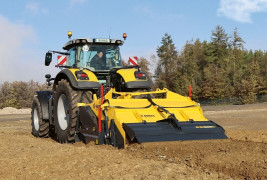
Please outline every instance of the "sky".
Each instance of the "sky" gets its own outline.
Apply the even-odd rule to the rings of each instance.
[[[188,1],[180,0],[90,0],[11,0],[2,0],[0,8],[0,84],[6,81],[26,81],[33,80],[41,83],[45,82],[45,74],[52,74],[54,77],[59,70],[54,67],[56,60],[56,55],[54,55],[52,64],[48,67],[44,66],[44,61],[45,53],[49,50],[54,50],[61,51],[64,44],[68,41],[67,32],[72,30],[73,38],[107,38],[122,39],[122,34],[126,32],[128,36],[124,44],[121,48],[121,54],[123,59],[128,60],[129,56],[145,57],[153,64],[151,56],[156,54],[156,49],[160,46],[161,39],[165,33],[170,34],[178,51],[181,51],[186,41],[199,39],[209,41],[211,37],[211,32],[217,25],[221,25],[228,34],[232,34],[234,29],[238,28],[240,35],[246,43],[244,48],[255,50],[259,49],[263,50],[267,50],[267,0],[192,0]]]

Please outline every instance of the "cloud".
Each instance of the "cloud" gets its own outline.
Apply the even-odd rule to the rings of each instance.
[[[239,22],[246,23],[252,23],[251,14],[256,13],[262,12],[266,12],[267,10],[267,0],[220,0],[220,6],[218,10],[217,9],[217,14],[220,16],[225,16],[230,19],[232,19]]]
[[[26,4],[25,8],[27,8],[25,9],[33,13],[39,13],[46,14],[50,11],[48,9],[40,7],[40,6],[39,4],[35,2],[31,2],[31,3]]]
[[[42,59],[38,56],[36,51],[37,37],[34,30],[32,26],[11,22],[6,18],[0,14],[0,32],[1,36],[0,41],[0,84],[6,81],[28,81],[32,79],[36,81],[44,80],[45,70],[43,56],[42,54]]]

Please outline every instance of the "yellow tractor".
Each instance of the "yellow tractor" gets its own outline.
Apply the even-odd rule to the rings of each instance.
[[[57,67],[62,70],[52,79],[50,74],[46,75],[48,85],[53,85],[51,91],[38,91],[34,97],[32,107],[32,134],[37,137],[48,137],[53,134],[60,143],[73,143],[78,141],[82,141],[86,143],[92,141],[98,144],[110,144],[119,148],[124,148],[126,143],[136,143],[162,141],[197,140],[212,139],[223,139],[227,138],[222,127],[215,123],[206,119],[203,114],[199,104],[193,101],[188,97],[182,96],[166,89],[151,91],[152,81],[149,76],[145,73],[137,66],[129,66],[123,67],[119,48],[124,42],[119,39],[80,38],[76,39],[71,39],[65,44],[63,48],[66,52],[52,51],[47,51],[45,59],[45,65],[48,66],[52,60],[52,53],[59,53]],[[127,35],[124,32],[123,37],[125,41]]]

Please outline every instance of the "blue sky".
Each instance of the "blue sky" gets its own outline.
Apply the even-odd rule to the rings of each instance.
[[[236,26],[241,36],[246,43],[245,49],[259,49],[266,50],[267,44],[267,0],[192,0],[188,1],[180,0],[155,0],[151,1],[139,0],[59,0],[48,0],[44,1],[38,0],[2,0],[0,8],[0,82],[17,80],[28,81],[32,79],[36,81],[44,82],[44,74],[49,73],[56,74],[59,70],[53,66],[47,67],[44,66],[44,56],[47,50],[61,50],[62,46],[68,41],[67,32],[70,29],[73,33],[73,38],[84,37],[101,37],[122,38],[122,33],[126,32],[128,36],[127,40],[121,48],[122,57],[127,60],[129,56],[142,56],[150,60],[151,55],[156,54],[156,48],[160,45],[161,39],[166,32],[171,35],[178,50],[181,50],[186,41],[198,38],[202,41],[205,40],[210,40],[212,30],[218,25],[223,26],[227,33],[231,34]]]

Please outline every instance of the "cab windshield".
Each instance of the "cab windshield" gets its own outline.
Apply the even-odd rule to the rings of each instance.
[[[113,68],[120,67],[122,67],[122,64],[120,54],[119,47],[115,45],[102,45],[92,44],[94,45],[88,44],[84,44],[86,45],[76,46],[69,50],[69,56],[67,62],[69,66],[73,66],[75,63],[77,68],[85,68],[89,69],[93,71],[102,70],[109,70]]]

